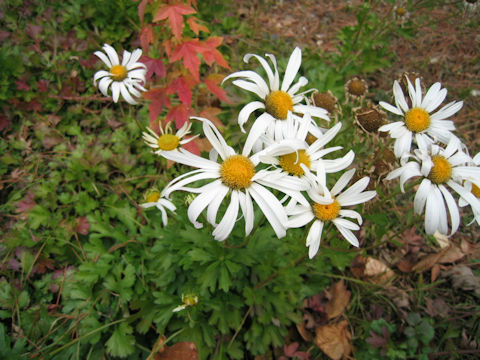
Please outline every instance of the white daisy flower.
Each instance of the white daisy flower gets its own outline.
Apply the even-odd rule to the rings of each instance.
[[[104,96],[108,96],[108,89],[111,88],[113,102],[117,102],[120,94],[129,104],[137,104],[137,101],[132,97],[141,97],[141,91],[147,91],[143,86],[145,84],[146,66],[138,60],[142,54],[142,49],[135,49],[132,54],[124,49],[121,65],[118,56],[114,48],[107,44],[104,44],[103,49],[105,53],[97,50],[94,54],[102,60],[106,64],[109,69],[108,71],[102,70],[95,73],[94,78],[94,84],[96,87],[98,82],[98,87]]]
[[[161,192],[155,190],[148,193],[146,197],[146,202],[139,205],[143,208],[147,208],[156,207],[161,212],[162,216],[163,225],[167,227],[168,221],[166,209],[172,212],[175,212],[176,208],[172,201],[166,198],[165,193],[167,189],[165,189]]]
[[[237,216],[240,208],[245,220],[245,232],[247,236],[253,228],[254,216],[253,202],[257,203],[279,238],[285,236],[287,219],[285,211],[281,203],[265,186],[279,190],[288,195],[302,201],[301,191],[306,189],[305,183],[298,179],[287,175],[279,170],[256,170],[256,166],[259,162],[258,157],[254,155],[249,157],[249,153],[244,150],[242,154],[236,154],[232,147],[227,145],[221,134],[209,120],[201,118],[195,118],[202,121],[204,133],[213,147],[208,160],[190,153],[183,148],[163,153],[164,158],[190,166],[198,168],[198,169],[182,175],[172,181],[168,186],[167,195],[174,191],[180,190],[198,193],[188,208],[188,217],[195,227],[200,229],[203,225],[196,221],[202,211],[207,208],[207,221],[215,227],[213,234],[216,240],[223,241],[229,236],[237,220]],[[217,214],[221,204],[229,194],[229,204],[219,224],[216,223]],[[197,188],[185,186],[189,184],[208,179],[212,182]],[[218,155],[220,155],[221,163],[217,162]]]
[[[179,146],[187,143],[195,139],[198,135],[184,139],[183,138],[190,133],[191,126],[192,126],[190,122],[185,122],[183,126],[173,135],[172,124],[173,123],[169,122],[164,129],[160,126],[161,135],[156,134],[151,128],[147,127],[147,132],[143,132],[142,136],[146,144],[152,148],[157,150],[154,154],[162,155],[166,151],[176,151]]]
[[[474,211],[474,219],[467,225],[469,225],[475,221],[480,225],[480,212],[476,214],[475,209],[480,209],[480,187],[470,181],[466,180],[463,184],[467,192],[473,194],[476,198],[479,204],[472,208]],[[469,163],[473,166],[480,166],[480,153],[477,153],[473,159]],[[459,200],[459,206],[462,207],[469,205],[469,202],[462,197]]]
[[[445,149],[435,145],[429,146],[428,150],[424,148],[416,149],[412,157],[413,161],[407,162],[401,167],[388,174],[385,179],[389,180],[400,177],[400,184],[403,192],[403,186],[406,181],[413,177],[423,178],[414,197],[414,212],[421,215],[425,209],[425,230],[427,234],[433,234],[437,231],[447,235],[449,224],[447,213],[448,208],[451,225],[451,235],[457,231],[460,221],[459,211],[454,198],[447,188],[447,185],[466,201],[470,204],[475,214],[480,212],[480,203],[474,195],[462,186],[465,181],[469,181],[480,187],[480,168],[469,165],[470,157],[461,150],[457,138],[452,138]]]
[[[356,247],[360,246],[358,240],[351,230],[359,230],[363,221],[361,215],[356,211],[344,208],[362,203],[372,199],[376,195],[376,191],[364,191],[369,182],[369,178],[365,177],[359,180],[344,192],[343,190],[355,173],[355,169],[351,169],[344,173],[329,191],[326,185],[324,176],[314,176],[308,172],[306,176],[310,179],[312,186],[307,192],[314,204],[309,206],[299,205],[287,211],[289,216],[288,227],[301,227],[309,223],[313,220],[306,241],[306,246],[309,247],[309,258],[313,258],[318,251],[320,245],[323,229],[326,222],[331,221],[346,240]],[[358,225],[345,218],[351,218],[357,220]]]
[[[439,141],[445,144],[454,136],[451,132],[455,127],[452,120],[445,120],[460,110],[463,105],[463,101],[457,102],[453,101],[446,105],[436,112],[431,114],[444,100],[447,94],[447,89],[441,89],[441,84],[438,82],[432,85],[423,99],[420,79],[415,79],[415,88],[407,77],[409,96],[412,104],[411,109],[408,105],[398,80],[394,82],[393,89],[395,100],[395,106],[382,101],[379,104],[388,111],[404,117],[403,121],[399,121],[385,125],[379,128],[379,131],[389,132],[391,137],[396,139],[394,146],[394,152],[397,158],[410,152],[413,135],[416,142],[419,147],[425,147],[435,141]]]
[[[343,125],[339,123],[318,137],[314,142],[309,145],[307,139],[309,126],[310,114],[303,115],[308,120],[301,122],[294,122],[291,118],[286,120],[288,136],[279,142],[275,142],[272,138],[266,138],[265,143],[269,145],[258,155],[261,162],[278,166],[291,175],[302,177],[305,173],[302,165],[313,171],[323,171],[327,173],[333,173],[344,169],[352,163],[355,155],[351,149],[343,158],[335,159],[323,159],[324,156],[334,151],[342,149],[341,146],[326,148],[325,147],[337,134]]]
[[[307,84],[308,80],[302,76],[294,83],[295,78],[301,65],[301,49],[296,47],[290,56],[281,86],[275,55],[266,54],[274,66],[274,71],[265,59],[255,54],[246,54],[243,61],[248,62],[253,56],[257,59],[265,70],[268,78],[268,83],[257,73],[253,71],[240,71],[227,76],[223,81],[233,78],[240,78],[233,81],[233,84],[245,90],[255,93],[262,100],[252,102],[243,107],[239,114],[238,122],[243,132],[245,132],[243,126],[255,110],[264,109],[264,113],[256,119],[249,133],[249,138],[245,144],[245,148],[249,150],[262,134],[268,133],[276,140],[281,140],[288,134],[285,121],[290,115],[298,122],[301,118],[293,114],[307,114],[329,121],[328,112],[324,109],[309,104],[305,94],[315,89],[313,89],[298,93],[299,89]],[[316,127],[315,122],[310,119],[312,128]]]

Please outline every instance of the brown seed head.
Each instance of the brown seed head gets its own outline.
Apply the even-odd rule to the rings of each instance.
[[[384,112],[379,109],[376,106],[370,105],[360,109],[355,112],[355,116],[357,121],[364,130],[368,132],[377,132],[379,127],[385,123],[386,116]]]
[[[330,113],[332,113],[335,111],[335,107],[338,99],[329,91],[328,92],[318,93],[320,92],[315,92],[312,97],[315,106],[320,107],[326,110]]]

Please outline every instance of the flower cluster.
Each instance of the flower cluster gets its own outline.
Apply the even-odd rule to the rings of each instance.
[[[468,154],[467,148],[453,132],[455,128],[453,121],[447,120],[462,108],[463,103],[454,101],[436,110],[446,98],[447,90],[442,88],[440,83],[433,84],[424,95],[420,79],[416,78],[413,85],[409,77],[405,76],[408,98],[404,93],[399,82],[395,81],[393,87],[395,106],[381,101],[380,106],[392,113],[403,118],[399,121],[380,126],[380,131],[389,132],[390,136],[395,139],[394,150],[395,155],[400,161],[401,166],[389,173],[386,179],[390,180],[399,177],[402,190],[406,181],[415,177],[421,180],[414,199],[414,211],[418,214],[422,214],[425,210],[425,230],[427,234],[439,233],[448,234],[450,225],[450,234],[455,233],[460,223],[459,206],[471,205],[475,219],[480,225],[480,201],[477,190],[480,185],[480,169],[478,165],[479,155],[472,159]],[[452,194],[451,189],[458,195],[456,201]]]
[[[337,123],[329,129],[319,128],[314,117],[329,121],[328,111],[311,104],[306,95],[313,90],[300,91],[309,82],[304,76],[295,81],[301,64],[301,50],[297,47],[291,55],[281,82],[275,57],[268,53],[265,58],[250,53],[243,58],[246,63],[253,58],[259,61],[267,76],[268,83],[259,73],[252,71],[238,71],[226,77],[223,82],[233,79],[233,84],[258,96],[259,100],[245,105],[238,115],[238,122],[241,130],[246,133],[245,126],[253,117],[243,148],[239,151],[228,145],[220,132],[209,119],[192,116],[191,121],[199,121],[212,148],[207,158],[193,154],[181,146],[190,140],[182,138],[191,131],[191,125],[186,125],[175,134],[170,131],[164,131],[159,135],[149,129],[144,135],[145,142],[159,155],[167,159],[194,169],[175,178],[154,198],[148,200],[144,207],[158,207],[164,216],[166,210],[175,209],[170,199],[173,192],[184,191],[195,195],[188,208],[188,218],[197,229],[204,225],[199,219],[202,212],[206,211],[205,220],[214,227],[213,235],[216,240],[222,241],[228,238],[237,222],[243,217],[245,236],[249,235],[254,227],[255,208],[261,211],[279,238],[285,236],[288,228],[311,225],[306,241],[311,259],[317,253],[325,222],[332,222],[345,239],[355,246],[360,245],[352,230],[358,230],[362,222],[361,215],[349,207],[368,201],[376,195],[375,191],[364,191],[369,183],[369,177],[362,178],[346,189],[356,170],[352,169],[343,174],[332,188],[328,188],[327,175],[341,171],[350,166],[355,156],[351,150],[341,157],[333,158],[328,154],[341,150],[341,146],[328,146],[341,129],[342,123]],[[272,68],[266,59],[271,60]]]

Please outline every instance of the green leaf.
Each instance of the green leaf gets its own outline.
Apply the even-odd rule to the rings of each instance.
[[[225,264],[221,264],[223,265],[220,268],[219,288],[225,291],[226,292],[228,292],[229,289],[232,283],[232,282],[230,278],[229,273]]]
[[[37,205],[33,207],[29,213],[29,219],[28,219],[30,227],[33,229],[37,229],[42,225],[47,225],[50,217],[51,216],[48,210],[42,206],[37,204]]]
[[[135,338],[131,335],[133,329],[125,323],[121,323],[115,330],[110,338],[106,341],[107,351],[110,355],[119,357],[124,358],[133,353],[135,348],[134,347]]]

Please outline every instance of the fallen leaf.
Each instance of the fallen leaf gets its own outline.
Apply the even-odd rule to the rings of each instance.
[[[349,302],[351,296],[351,292],[347,290],[345,285],[343,279],[336,283],[328,290],[331,296],[330,300],[325,306],[325,311],[328,315],[328,318],[331,319],[339,316],[343,314]]]
[[[309,342],[312,340],[312,333],[306,329],[305,322],[305,321],[300,322],[302,323],[296,324],[296,326],[297,330],[303,339],[304,341]]]
[[[474,275],[472,271],[468,266],[462,265],[458,265],[453,267],[448,271],[442,274],[447,277],[451,277],[452,283],[454,289],[469,290],[473,290],[475,295],[480,298],[480,277]]]
[[[358,255],[352,263],[351,270],[353,274],[357,277],[361,278],[375,284],[385,283],[391,279],[395,274],[386,264],[379,260],[372,257],[365,257]]]
[[[452,244],[438,252],[439,253],[430,254],[422,258],[412,269],[413,270],[418,272],[422,272],[427,270],[431,268],[436,264],[440,264],[451,263],[455,262],[463,258],[465,255],[458,247]]]
[[[352,346],[350,343],[351,335],[348,329],[348,322],[344,320],[339,323],[320,326],[316,329],[315,345],[319,347],[331,360],[338,360],[345,356],[348,356],[352,351]]]
[[[439,317],[445,318],[449,315],[450,309],[447,303],[441,298],[433,299],[433,300],[428,297],[425,298],[426,302],[426,313],[431,316],[434,317],[441,316]]]
[[[196,345],[192,342],[179,342],[170,347],[166,347],[160,352],[155,355],[155,360],[197,360],[199,359],[197,350]]]
[[[433,235],[439,245],[442,249],[449,246],[449,242],[448,237],[444,234],[442,234],[437,231],[435,231],[435,233]]]

